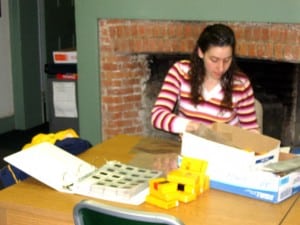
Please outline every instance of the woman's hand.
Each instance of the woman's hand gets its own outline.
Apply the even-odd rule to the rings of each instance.
[[[260,128],[256,129],[250,129],[249,131],[256,133],[261,134],[261,131],[258,129]]]
[[[199,123],[192,121],[190,121],[187,125],[185,130],[189,132],[197,131],[199,129],[200,125]]]
[[[177,165],[178,158],[178,154],[174,153],[166,153],[164,154],[157,154],[157,155],[154,160],[153,164],[153,168],[157,170],[164,171],[162,172],[166,175],[171,171],[178,168],[178,163]]]
[[[199,129],[204,127],[204,129],[208,128],[212,128],[210,126],[204,125],[200,123],[192,121],[190,121],[187,125],[185,130],[189,132],[198,131]]]

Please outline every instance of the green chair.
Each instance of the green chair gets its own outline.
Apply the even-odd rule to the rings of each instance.
[[[91,200],[84,200],[76,204],[74,208],[73,214],[75,225],[184,225],[184,223],[177,218],[173,216],[161,213],[148,212],[129,209],[113,206],[105,204]]]

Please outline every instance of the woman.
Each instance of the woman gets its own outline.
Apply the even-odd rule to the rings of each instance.
[[[252,87],[248,78],[245,74],[238,70],[235,60],[235,35],[231,28],[222,24],[214,24],[206,27],[201,34],[192,53],[190,60],[182,60],[177,62],[169,69],[159,94],[152,110],[151,119],[152,124],[155,128],[170,132],[179,134],[186,130],[189,131],[197,130],[200,123],[209,126],[215,122],[221,122],[258,132],[259,128],[257,122],[255,108],[255,101]],[[178,107],[178,114],[173,110]]]

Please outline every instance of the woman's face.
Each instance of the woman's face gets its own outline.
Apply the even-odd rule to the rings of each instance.
[[[220,80],[223,75],[229,68],[231,64],[232,60],[232,50],[231,46],[221,46],[223,47],[217,46],[213,46],[207,49],[207,51],[203,53],[199,47],[198,53],[199,57],[203,59],[206,73],[205,76],[209,79]]]

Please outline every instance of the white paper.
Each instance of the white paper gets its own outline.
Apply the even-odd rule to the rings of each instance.
[[[72,118],[76,118],[78,117],[76,100],[76,87],[75,82],[53,82],[53,97],[54,111],[55,117]]]

